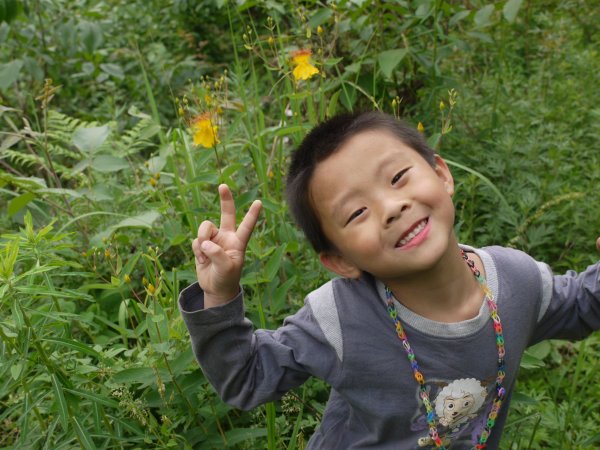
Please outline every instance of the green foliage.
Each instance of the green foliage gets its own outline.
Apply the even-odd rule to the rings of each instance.
[[[282,194],[289,153],[313,124],[342,110],[380,109],[422,124],[430,143],[449,161],[457,182],[457,231],[462,241],[476,245],[501,244],[522,248],[557,270],[580,268],[598,259],[592,244],[597,236],[599,157],[594,149],[600,132],[596,75],[600,70],[592,5],[584,2],[453,2],[426,0],[407,2],[228,2],[219,0],[162,2],[0,1],[0,206],[0,447],[25,448],[304,448],[320,419],[328,393],[323,382],[312,380],[280,401],[244,414],[221,403],[194,361],[176,302],[180,289],[196,279],[189,243],[202,219],[219,220],[215,186],[224,181],[233,189],[240,217],[255,198],[261,198],[265,209],[249,245],[243,281],[247,294],[247,315],[257,326],[276,327],[302,304],[302,296],[329,278],[289,219]],[[599,437],[588,431],[597,423],[598,335],[583,344],[543,343],[527,352],[502,448],[594,448]],[[297,50],[311,50],[310,63],[319,72],[303,80],[295,76]],[[219,140],[207,148],[193,143],[205,118],[204,138]]]

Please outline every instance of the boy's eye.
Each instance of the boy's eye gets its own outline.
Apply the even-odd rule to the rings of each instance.
[[[353,212],[348,219],[346,223],[346,225],[348,224],[362,214],[366,209],[367,208],[363,207]]]
[[[397,173],[393,178],[391,182],[392,185],[395,185],[410,168],[411,167],[404,169]]]

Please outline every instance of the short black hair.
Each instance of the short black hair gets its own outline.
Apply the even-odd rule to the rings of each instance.
[[[435,152],[429,147],[422,134],[412,127],[390,115],[379,112],[369,111],[370,112],[348,113],[337,115],[317,125],[308,133],[292,156],[287,176],[286,193],[290,213],[316,252],[335,251],[335,248],[325,235],[311,198],[310,183],[317,165],[335,153],[349,139],[362,132],[374,130],[388,131],[398,139],[421,155],[434,168],[436,164]]]

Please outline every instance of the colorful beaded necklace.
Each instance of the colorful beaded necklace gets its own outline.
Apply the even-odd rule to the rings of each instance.
[[[462,256],[483,290],[489,309],[495,332],[498,355],[498,368],[495,386],[496,394],[484,428],[479,438],[478,444],[474,446],[473,450],[484,449],[493,427],[506,393],[505,389],[502,384],[505,376],[505,351],[502,327],[496,304],[492,293],[487,285],[485,278],[475,266],[474,262],[460,249]],[[419,386],[419,395],[426,410],[430,437],[439,449],[446,450],[437,430],[435,413],[426,389],[424,377],[420,370],[413,351],[399,318],[397,310],[393,302],[393,295],[390,289],[386,285],[387,311],[394,322],[397,334],[401,341],[405,350],[415,378]]]

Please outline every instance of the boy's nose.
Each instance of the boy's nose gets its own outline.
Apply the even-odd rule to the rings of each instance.
[[[386,207],[384,218],[385,218],[385,225],[388,226],[394,222],[401,217],[402,213],[409,207],[407,203],[403,202],[399,202],[390,202]]]

